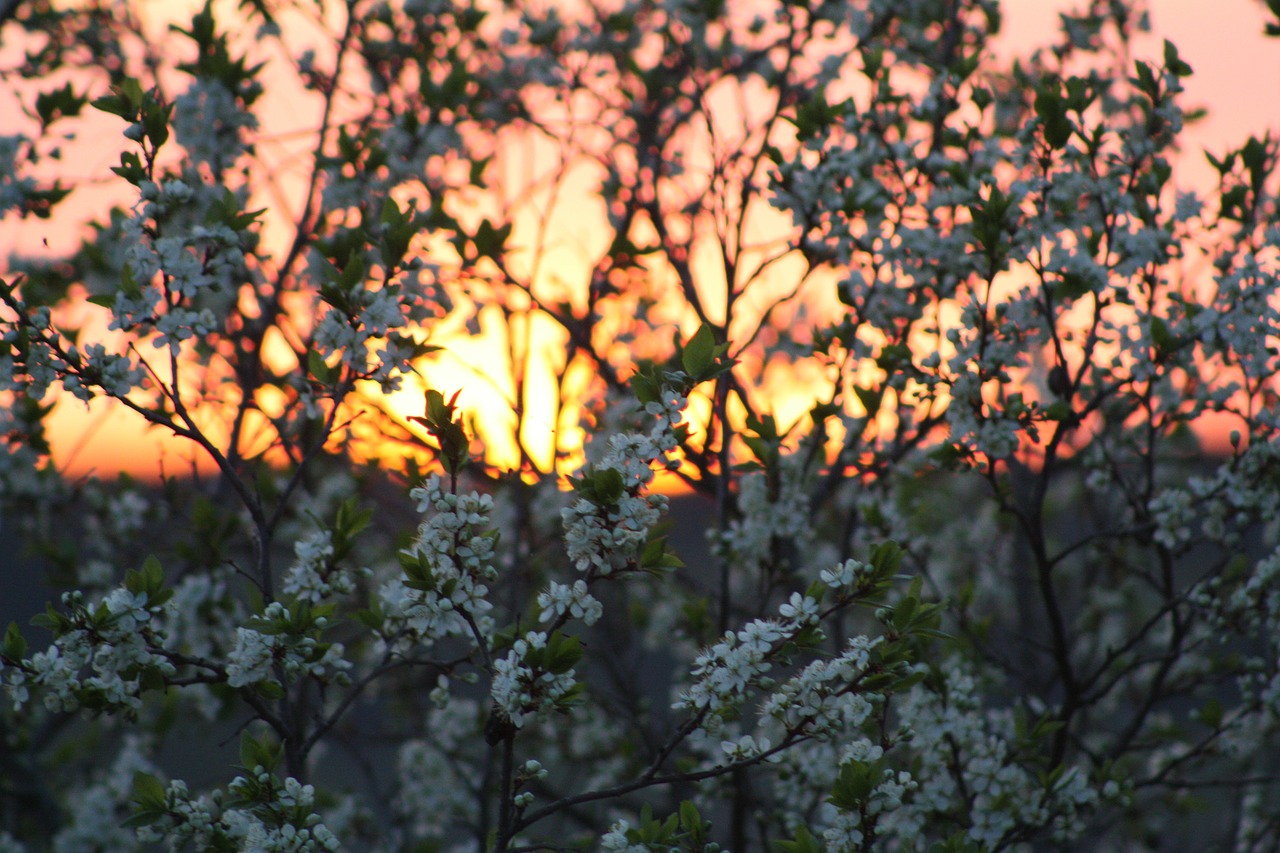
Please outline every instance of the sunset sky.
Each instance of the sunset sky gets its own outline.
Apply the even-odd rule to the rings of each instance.
[[[1187,83],[1189,105],[1208,108],[1209,118],[1186,133],[1184,157],[1176,174],[1180,183],[1204,186],[1212,175],[1201,153],[1203,149],[1219,152],[1230,145],[1238,145],[1248,134],[1280,129],[1280,40],[1263,38],[1265,10],[1260,0],[1225,0],[1214,4],[1210,15],[1203,0],[1151,0],[1150,9],[1154,33],[1137,45],[1138,56],[1159,58],[1163,39],[1171,39],[1196,72]],[[137,417],[100,404],[89,408],[70,400],[62,405],[55,421],[55,458],[59,467],[74,475],[93,470],[101,474],[123,469],[144,476],[155,476],[160,459],[169,475],[189,469],[190,452],[173,442],[164,443],[159,433],[142,431]],[[1049,39],[1054,30],[1058,10],[1067,5],[1039,0],[1013,0],[1004,4],[1007,26],[998,49],[1012,56]],[[29,249],[47,237],[52,247],[68,247],[77,237],[71,234],[44,234],[40,230],[42,223],[31,222],[15,228],[9,222],[0,234],[0,254]]]

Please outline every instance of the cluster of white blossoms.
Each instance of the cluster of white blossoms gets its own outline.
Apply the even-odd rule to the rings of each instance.
[[[946,693],[942,695],[917,688],[909,693],[900,707],[903,719],[910,722],[919,758],[913,777],[919,782],[912,805],[922,820],[931,813],[944,814],[959,808],[973,821],[967,832],[969,839],[994,850],[1017,827],[1030,825],[1050,828],[1055,838],[1066,839],[1080,830],[1082,815],[1098,802],[1100,794],[1078,768],[1070,766],[1048,783],[1034,770],[1021,765],[1012,753],[1017,729],[1012,713],[982,707],[973,677],[959,669],[948,673]],[[966,759],[962,767],[954,763],[955,748],[961,748]]]
[[[1203,536],[1230,548],[1239,548],[1245,528],[1255,518],[1276,518],[1280,511],[1280,492],[1271,485],[1280,466],[1280,448],[1274,443],[1250,444],[1228,464],[1219,466],[1211,476],[1188,477],[1185,487],[1169,486],[1155,496],[1150,503],[1150,513],[1156,526],[1154,539],[1169,549],[1178,549],[1188,544],[1195,536]]]
[[[192,160],[207,163],[214,174],[220,174],[234,163],[245,148],[245,131],[255,129],[258,123],[255,115],[243,107],[243,97],[253,98],[261,89],[261,84],[252,79],[241,82],[242,91],[233,92],[220,80],[197,77],[175,100],[173,128],[176,139],[187,151]]]
[[[96,605],[87,605],[81,592],[66,592],[61,599],[66,612],[65,622],[57,627],[55,642],[46,649],[20,661],[0,662],[0,678],[15,710],[20,710],[30,697],[30,688],[38,687],[43,703],[50,711],[73,711],[83,708],[130,713],[140,709],[144,679],[174,675],[175,667],[158,648],[165,638],[156,618],[164,608],[150,604],[145,593],[134,593],[122,587],[112,590]]]
[[[693,683],[679,694],[673,708],[692,711],[709,710],[714,718],[741,705],[752,689],[763,684],[782,645],[796,637],[802,630],[816,626],[818,619],[818,603],[813,598],[795,593],[779,607],[780,618],[754,619],[739,630],[726,632],[721,640],[697,655],[692,669]]]
[[[21,207],[31,193],[37,189],[37,183],[34,177],[20,175],[19,163],[27,157],[21,150],[30,146],[30,142],[24,135],[0,135],[0,216]]]
[[[385,337],[389,331],[400,328],[405,324],[403,301],[388,288],[370,289],[361,282],[344,294],[346,305],[329,307],[315,329],[314,342],[317,352],[326,359],[331,355],[340,354],[341,360],[359,374],[366,374],[370,369],[370,342]]]
[[[1275,375],[1280,364],[1280,355],[1272,343],[1280,331],[1280,310],[1276,306],[1274,295],[1280,287],[1280,275],[1274,257],[1262,265],[1256,257],[1246,256],[1242,261],[1241,266],[1218,279],[1213,306],[1201,310],[1192,318],[1191,325],[1202,342],[1211,346],[1211,352],[1220,350],[1225,343],[1229,360],[1239,367],[1243,377],[1254,381],[1267,379]],[[1266,235],[1270,245],[1280,244],[1280,228],[1272,226]],[[1265,408],[1257,414],[1262,421],[1274,425],[1276,415]]]
[[[670,467],[678,464],[669,455],[679,447],[676,432],[688,401],[684,395],[670,388],[664,388],[660,401],[646,404],[645,413],[656,419],[647,432],[629,432],[610,436],[606,451],[594,467],[595,472],[616,471],[622,480],[622,492],[613,500],[606,503],[581,497],[561,511],[567,554],[578,570],[606,575],[628,567],[648,538],[649,531],[667,508],[667,498],[662,495],[641,493],[654,478],[654,464]]]
[[[111,395],[124,396],[147,382],[146,371],[134,357],[110,352],[100,343],[92,342],[81,346],[64,339],[51,328],[49,308],[41,306],[32,310],[29,319],[32,327],[24,334],[13,328],[7,328],[0,336],[0,391],[19,391],[36,399],[42,399],[60,376],[63,388],[78,399],[87,402],[97,393],[92,389],[99,388]],[[148,316],[158,302],[158,296],[143,296],[146,291],[135,288],[129,296],[120,298],[146,301],[148,305],[137,309]]]
[[[95,395],[91,386],[98,386],[113,396],[124,396],[143,384],[146,370],[126,356],[107,352],[102,344],[90,343],[81,352],[73,345],[68,349],[67,356],[68,363],[81,365],[81,373],[65,375],[62,381],[63,387],[78,399],[87,402]]]
[[[763,470],[745,473],[739,481],[737,508],[740,517],[731,521],[725,530],[710,530],[708,535],[718,556],[740,568],[745,576],[752,577],[770,557],[775,543],[783,543],[804,554],[814,537],[812,519],[803,468],[805,454],[791,453],[782,456],[778,466],[776,493],[771,493],[770,478]]]
[[[175,851],[189,845],[199,850],[232,849],[262,853],[325,853],[341,848],[339,838],[328,829],[316,812],[314,787],[290,777],[280,782],[262,767],[255,767],[252,778],[241,776],[231,780],[225,792],[217,788],[205,796],[193,797],[184,781],[171,781],[165,791],[165,814],[149,825],[138,827],[137,838],[143,844],[167,842]]]
[[[157,43],[106,4],[48,4],[5,21],[5,35],[49,24],[50,38],[2,85],[41,129],[37,138],[0,135],[0,214],[35,218],[63,138],[45,127],[91,106],[122,118],[131,142],[114,173],[138,191],[137,204],[89,224],[99,235],[63,258],[12,258],[13,280],[0,283],[0,491],[54,528],[43,540],[82,588],[48,611],[54,644],[29,655],[17,630],[4,635],[0,684],[19,713],[3,738],[0,789],[37,767],[62,825],[46,832],[35,815],[5,826],[58,853],[97,848],[322,852],[346,840],[366,850],[587,847],[617,810],[689,794],[740,847],[814,850],[1053,846],[1111,798],[1121,772],[1144,797],[1132,810],[1102,809],[1081,844],[1179,837],[1154,798],[1209,787],[1227,846],[1264,846],[1276,823],[1273,757],[1280,730],[1280,553],[1275,548],[1280,310],[1277,142],[1268,134],[1214,164],[1222,182],[1202,205],[1170,183],[1184,65],[1167,43],[1162,68],[1130,55],[1143,18],[1140,0],[1087,4],[1032,61],[993,59],[1000,3],[894,0],[813,3],[616,0],[610,3],[372,0],[303,35],[259,0],[226,28],[212,5],[172,28],[193,45]],[[491,480],[500,498],[454,492],[467,440],[433,427],[456,407],[428,391],[427,419],[448,473],[414,490],[423,523],[402,540],[391,513],[354,549],[356,498],[329,531],[312,531],[324,500],[381,496],[382,473],[347,474],[356,390],[389,392],[447,336],[481,333],[559,330],[570,380],[587,363],[626,405],[594,407],[561,382],[552,402],[599,416],[574,495],[558,494],[558,464]],[[218,484],[172,479],[151,507],[134,492],[97,506],[74,481],[75,501],[27,500],[54,471],[39,409],[57,384],[80,401],[111,396],[219,465]],[[717,499],[712,565],[676,573],[604,624],[605,583],[678,565],[654,529],[667,500],[647,493],[664,467]],[[146,756],[169,753],[191,708],[263,733],[205,793],[156,779]],[[585,173],[613,234],[550,302],[543,275]],[[682,809],[677,821],[614,822],[598,846],[619,853],[716,849]],[[1218,474],[1187,477],[1180,433],[1207,411],[1231,416],[1245,432]],[[299,74],[278,92],[306,95],[317,121],[285,139],[258,136],[262,68]],[[814,404],[784,437],[759,420],[780,376]],[[335,739],[370,766],[347,800],[310,789],[350,762],[327,755]],[[101,772],[82,744],[114,741],[136,722],[157,738]],[[699,317],[704,327],[664,367],[648,361],[658,327]],[[157,547],[173,553],[171,590],[156,566],[113,589],[120,569],[160,529]],[[98,344],[71,328],[83,291],[118,333]],[[741,238],[769,202],[792,221],[761,247]],[[684,424],[688,393],[719,376],[692,428]],[[596,627],[588,644],[560,631],[570,621]],[[524,168],[555,147],[556,169]],[[899,562],[917,580],[898,598]],[[792,281],[776,294],[764,279],[771,270]],[[747,446],[764,470],[733,465]],[[517,388],[530,364],[506,362]],[[98,719],[58,728],[72,710]],[[751,100],[750,117],[716,103]],[[281,752],[296,779],[272,775]]]
[[[721,741],[720,748],[729,760],[735,762],[747,761],[768,753],[772,746],[772,741],[766,737],[747,734]]]
[[[8,325],[0,339],[0,392],[19,391],[37,400],[43,399],[59,375],[62,362],[48,342],[50,321],[50,309],[45,306],[38,306],[30,311],[29,318],[34,335],[29,331],[20,329],[15,325]]]
[[[434,475],[412,491],[420,512],[432,513],[419,527],[417,539],[399,557],[406,574],[383,585],[379,594],[386,622],[383,638],[398,637],[401,645],[475,633],[488,644],[493,632],[492,605],[486,598],[490,584],[497,578],[496,534],[491,528],[492,497],[474,492],[458,495],[448,491],[442,478]]]
[[[944,335],[954,351],[938,375],[945,381],[951,401],[944,414],[950,427],[950,440],[992,458],[1005,458],[1017,449],[1022,432],[1034,433],[1025,420],[1030,413],[1020,395],[1013,395],[996,403],[992,390],[1009,386],[1011,373],[1029,364],[1030,356],[1048,337],[1047,323],[1030,288],[1024,288],[1006,301],[999,302],[988,317],[981,313],[987,310],[976,305],[967,306],[961,325],[948,329]],[[938,368],[937,355],[930,354],[926,369]]]
[[[206,336],[220,327],[217,317],[225,314],[235,291],[233,284],[244,276],[246,236],[225,224],[202,222],[203,215],[221,195],[192,172],[187,178],[145,180],[139,184],[139,200],[132,214],[120,222],[120,236],[126,247],[123,257],[125,285],[114,290],[109,328],[131,330],[148,326],[158,333],[153,340],[155,347],[168,347],[175,355],[184,341]]]
[[[333,564],[334,549],[331,531],[319,530],[298,541],[294,546],[295,561],[284,574],[282,588],[285,593],[300,600],[316,604],[335,596],[349,595],[355,588],[355,579],[351,572]]]
[[[604,576],[625,568],[635,557],[647,539],[650,528],[657,522],[666,506],[666,498],[660,495],[633,496],[624,494],[612,506],[602,506],[585,499],[579,499],[562,511],[566,548],[569,557],[579,571],[587,572],[594,571]]]
[[[856,811],[849,809],[839,809],[827,802],[822,806],[820,821],[826,825],[821,834],[827,850],[837,853],[860,849],[865,839],[866,826],[863,822],[863,810],[871,821],[877,821],[883,816],[893,814],[901,810],[908,794],[917,788],[918,784],[909,772],[884,768],[880,780],[867,796],[863,809]]]
[[[555,620],[567,614],[573,618],[582,620],[588,626],[592,625],[603,615],[603,605],[589,593],[586,582],[580,579],[570,586],[552,581],[546,591],[539,593],[537,603],[540,610],[539,621],[544,622]]]
[[[442,842],[457,825],[462,825],[472,818],[475,804],[474,780],[467,775],[467,765],[462,759],[478,740],[484,712],[478,701],[455,695],[445,704],[431,710],[424,729],[430,736],[406,740],[397,750],[396,761],[397,794],[391,806],[414,838]]]
[[[787,733],[802,733],[821,740],[831,741],[840,738],[860,725],[872,714],[873,703],[883,700],[877,693],[865,694],[857,689],[858,681],[867,673],[871,650],[883,639],[858,636],[851,639],[843,652],[835,658],[815,660],[782,684],[762,705],[761,715],[773,721]]]
[[[353,666],[344,656],[343,643],[322,643],[308,630],[323,631],[329,620],[324,616],[315,617],[312,625],[301,631],[294,629],[294,615],[284,603],[277,601],[269,604],[256,621],[263,630],[243,626],[237,627],[235,643],[227,655],[226,675],[228,684],[233,687],[242,687],[265,682],[277,682],[275,676],[278,667],[286,682],[292,683],[305,676],[345,684],[349,679],[345,672]]]
[[[1222,724],[1226,732],[1223,750],[1238,755],[1246,755],[1257,749],[1265,749],[1269,738],[1280,725],[1280,547],[1276,547],[1234,583],[1228,583],[1220,576],[1211,577],[1196,586],[1190,598],[1204,616],[1207,628],[1216,643],[1234,648],[1243,637],[1249,650],[1244,671],[1237,676],[1236,684],[1244,704],[1263,710],[1259,715],[1239,714],[1227,716]]]
[[[510,723],[518,728],[523,726],[527,719],[554,709],[559,701],[566,697],[575,686],[575,672],[572,668],[556,671],[529,664],[528,658],[531,652],[547,649],[547,634],[539,632],[527,632],[523,638],[515,641],[511,650],[503,657],[495,660],[493,666],[494,672],[490,692],[496,706]]]
[[[1280,549],[1276,549],[1257,563],[1245,582],[1233,591],[1221,602],[1216,621],[1219,627],[1226,628],[1228,624],[1235,625],[1251,636],[1266,636],[1276,643],[1280,643],[1280,635],[1275,633],[1280,624]]]
[[[620,819],[611,825],[609,831],[602,835],[599,841],[601,850],[607,853],[651,853],[651,848],[644,844],[632,844],[626,834],[631,828],[630,822],[625,819]]]
[[[154,745],[150,737],[130,733],[123,738],[114,757],[103,765],[83,784],[76,784],[67,800],[67,810],[61,817],[59,828],[53,838],[51,848],[18,846],[13,849],[22,853],[34,853],[38,849],[51,849],[53,853],[79,853],[83,851],[134,850],[135,830],[121,824],[121,814],[130,807],[132,780],[135,773],[155,773],[156,768],[148,756]],[[10,852],[0,843],[0,851]]]
[[[875,573],[873,567],[861,561],[851,558],[843,561],[832,569],[823,569],[819,574],[819,580],[830,589],[840,594],[850,594]]]
[[[233,633],[236,626],[244,622],[243,608],[237,605],[228,595],[229,583],[228,573],[225,569],[208,573],[195,573],[185,576],[172,587],[172,593],[164,619],[166,648],[200,657],[211,657]]]

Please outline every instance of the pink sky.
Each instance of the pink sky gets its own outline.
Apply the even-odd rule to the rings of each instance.
[[[1212,173],[1200,151],[1206,148],[1219,154],[1227,146],[1239,146],[1248,135],[1280,130],[1280,39],[1263,37],[1263,29],[1269,17],[1262,0],[1147,0],[1153,32],[1138,43],[1135,57],[1159,60],[1166,37],[1176,45],[1182,58],[1192,66],[1195,74],[1185,81],[1188,106],[1208,108],[1209,117],[1186,133],[1188,160],[1180,166],[1193,170],[1189,173],[1179,170],[1184,179],[1205,181]],[[1043,0],[1005,0],[1006,41],[1014,52],[1044,41],[1054,30],[1060,9],[1078,7],[1079,3],[1047,2]]]
[[[1150,0],[1149,7],[1154,32],[1136,45],[1136,56],[1159,59],[1165,37],[1174,42],[1196,73],[1186,82],[1189,105],[1207,107],[1210,117],[1187,132],[1184,159],[1177,170],[1178,182],[1206,188],[1212,174],[1201,152],[1206,148],[1218,154],[1230,145],[1238,146],[1248,135],[1280,130],[1280,39],[1267,39],[1261,34],[1267,17],[1262,0]],[[170,474],[190,465],[190,449],[162,441],[158,431],[144,432],[133,416],[114,408],[97,407],[87,413],[82,405],[69,401],[56,417],[55,455],[59,465],[77,474],[93,468],[101,474],[124,468],[142,476],[155,476],[160,458]],[[1003,50],[1015,55],[1050,40],[1055,32],[1058,10],[1079,4],[1043,0],[1006,0]],[[31,237],[44,223],[27,223],[0,235],[0,253],[32,245]],[[75,235],[51,235],[50,243],[60,249],[70,249]]]

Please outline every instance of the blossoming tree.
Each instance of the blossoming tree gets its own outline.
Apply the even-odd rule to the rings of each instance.
[[[89,219],[81,245],[64,257],[11,256],[0,279],[0,501],[64,593],[30,626],[10,626],[0,647],[4,747],[0,767],[0,850],[18,850],[792,850],[1166,849],[1172,837],[1241,850],[1273,849],[1280,829],[1280,594],[1277,590],[1277,142],[1266,135],[1210,157],[1220,186],[1196,195],[1172,175],[1188,66],[1170,43],[1155,60],[1130,55],[1142,10],[1099,1],[1063,18],[1058,41],[1014,63],[997,60],[987,44],[1001,24],[996,0],[488,2],[350,0],[212,2],[162,32],[138,4],[97,0],[71,8],[35,1],[7,8],[4,92],[29,120],[0,141],[0,214],[34,232],[85,225],[66,200],[103,181],[123,202]],[[97,400],[184,442],[199,465],[152,488],[124,478],[67,480],[55,467],[46,431],[52,409]],[[704,518],[705,544],[673,534],[657,476],[686,487],[678,520]],[[67,167],[86,134],[119,142],[103,175]],[[1193,431],[1209,415],[1230,421],[1230,454],[1205,456]]]

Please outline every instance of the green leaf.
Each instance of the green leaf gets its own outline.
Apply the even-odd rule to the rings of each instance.
[[[598,468],[590,467],[577,477],[571,480],[575,491],[582,497],[602,507],[610,507],[616,505],[624,493],[624,482],[621,472],[612,468]]]
[[[641,361],[637,366],[636,373],[629,378],[628,382],[634,395],[641,404],[646,404],[652,402],[660,402],[664,384],[663,371],[658,365],[650,361]]]
[[[380,632],[384,627],[386,615],[375,599],[371,604],[370,608],[356,611],[355,618],[363,625],[371,631]]]
[[[878,574],[888,577],[896,573],[901,563],[904,553],[901,548],[896,542],[889,540],[877,545],[873,548],[868,562],[876,569]]]
[[[241,736],[239,751],[240,765],[247,771],[252,772],[259,766],[269,772],[273,770],[280,758],[282,751],[281,744],[273,743],[266,739],[258,740],[249,731],[244,731]]]
[[[308,350],[307,365],[308,374],[324,385],[332,385],[340,375],[340,367],[336,366],[330,367],[316,350]]]
[[[136,152],[126,151],[120,154],[121,166],[111,167],[111,171],[124,179],[131,184],[138,186],[147,179],[148,175],[146,170]]]
[[[164,810],[166,806],[166,792],[164,784],[153,775],[140,771],[135,771],[133,775],[131,800],[144,809],[151,809]]]
[[[380,219],[383,226],[382,239],[382,261],[388,271],[400,264],[413,238],[419,230],[412,206],[403,211],[392,198],[387,197],[383,203]]]
[[[1164,64],[1165,68],[1171,73],[1178,77],[1183,77],[1190,76],[1193,72],[1192,67],[1180,58],[1177,48],[1171,41],[1165,39],[1163,48]]]
[[[704,323],[685,345],[681,353],[681,361],[685,372],[695,379],[702,377],[710,368],[714,360],[715,340],[714,333],[710,325]]]
[[[131,829],[140,827],[153,825],[163,820],[167,815],[167,811],[159,811],[147,810],[145,811],[138,811],[120,823],[121,828]]]
[[[143,573],[147,583],[148,591],[158,590],[163,585],[164,579],[164,575],[162,567],[158,559],[153,555],[148,555],[144,562]]]
[[[512,230],[512,223],[495,227],[487,218],[482,220],[472,238],[478,258],[491,258],[498,261],[506,251],[505,244]]]
[[[828,802],[843,811],[857,812],[868,799],[881,778],[881,763],[852,760],[841,765],[840,772]]]
[[[353,257],[349,258],[340,275],[338,283],[345,293],[352,293],[362,288],[365,282],[367,270],[363,256],[357,253]]]
[[[446,403],[441,392],[434,389],[428,389],[425,396],[425,416],[410,416],[408,420],[421,424],[438,441],[441,461],[447,472],[453,475],[463,468],[469,460],[469,441],[457,410],[456,402],[461,392],[460,388]]]
[[[688,832],[702,829],[702,819],[698,810],[692,801],[685,800],[680,803],[678,812],[681,826]]]
[[[1200,721],[1210,728],[1217,729],[1221,724],[1224,718],[1225,710],[1221,702],[1215,698],[1211,698],[1206,703],[1199,711],[1198,714]]]
[[[915,616],[919,601],[913,596],[907,595],[894,607],[892,619],[893,628],[900,633],[905,631],[910,625]]]
[[[796,138],[802,142],[808,140],[821,131],[825,130],[845,114],[849,105],[849,100],[833,105],[829,103],[824,90],[819,89],[813,93],[809,99],[797,106],[795,118],[783,117],[796,128]]]
[[[151,142],[154,149],[158,149],[168,140],[170,132],[169,128],[174,108],[173,104],[163,105],[156,100],[154,94],[148,93],[144,99],[141,115],[141,122],[146,136]]]
[[[1151,337],[1157,360],[1168,354],[1175,341],[1166,322],[1160,317],[1152,315],[1150,323]]]
[[[1057,400],[1044,409],[1044,416],[1047,420],[1059,422],[1068,421],[1074,417],[1074,411],[1070,403],[1064,400]]]
[[[855,394],[862,405],[868,417],[874,416],[879,410],[882,403],[884,393],[883,388],[865,388],[855,385],[854,390]]]
[[[554,632],[548,640],[543,666],[546,671],[556,674],[564,674],[571,670],[582,658],[584,653],[581,643],[577,637]]]
[[[66,83],[61,87],[51,91],[38,94],[35,103],[35,109],[42,125],[46,127],[61,118],[78,116],[87,101],[86,97],[75,93],[70,83]]]
[[[140,82],[131,78],[126,78],[117,86],[113,86],[109,95],[94,100],[91,104],[96,109],[117,116],[131,122],[136,118],[143,101],[143,93]]]
[[[1056,79],[1039,88],[1035,100],[1035,110],[1041,121],[1045,140],[1052,149],[1058,150],[1064,147],[1070,139],[1074,128],[1067,114],[1067,105],[1062,95]]]
[[[969,838],[965,831],[958,831],[946,840],[941,842],[935,842],[929,849],[930,853],[984,853],[985,848]]]
[[[809,830],[802,826],[798,830],[793,840],[784,840],[777,842],[777,846],[785,853],[825,853],[826,848]]]
[[[3,655],[5,659],[14,662],[24,659],[28,649],[28,645],[17,623],[11,621],[6,630],[3,643]]]
[[[1159,96],[1159,81],[1151,65],[1143,61],[1136,61],[1135,66],[1137,76],[1131,79],[1136,86],[1153,101]]]

